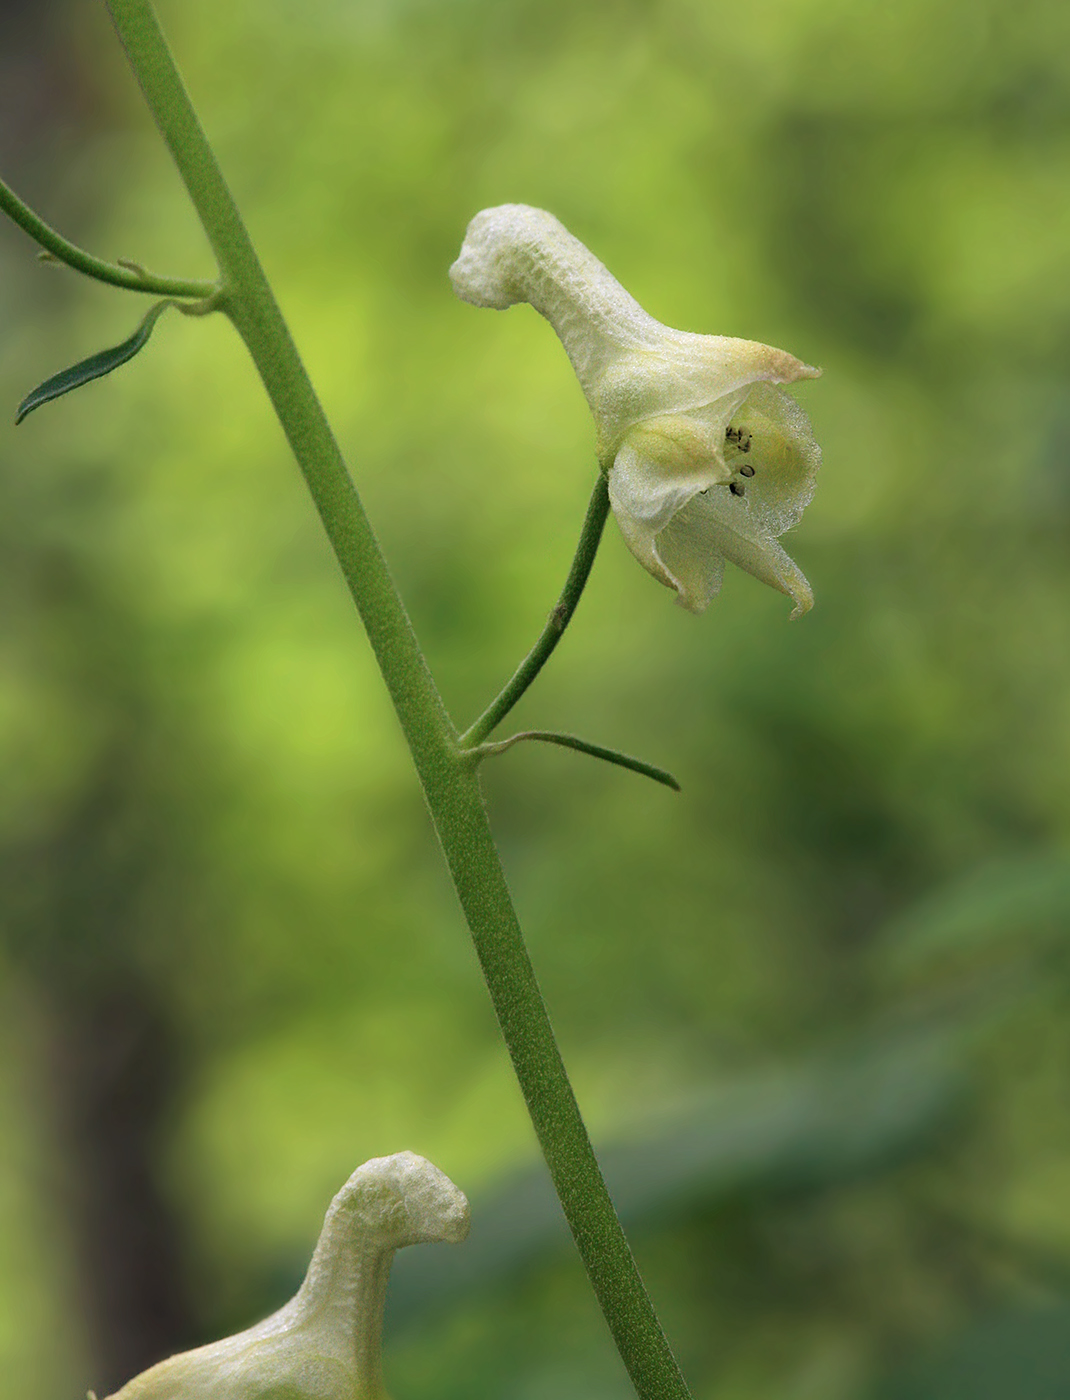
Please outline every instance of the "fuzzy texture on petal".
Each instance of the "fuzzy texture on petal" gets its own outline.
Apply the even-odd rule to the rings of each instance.
[[[640,430],[627,436],[609,473],[610,500],[621,531],[632,553],[656,579],[675,590],[679,603],[694,613],[703,611],[722,585],[725,559],[794,599],[793,618],[808,611],[814,600],[807,580],[777,541],[779,536],[796,523],[813,492],[821,455],[802,410],[781,389],[762,384],[752,387],[733,417],[733,440],[726,442],[725,475],[707,481],[650,452],[649,436]],[[735,478],[740,495],[723,482]],[[749,469],[746,477],[740,477],[739,466]]]

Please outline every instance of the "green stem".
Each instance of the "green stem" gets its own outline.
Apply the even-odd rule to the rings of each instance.
[[[603,1181],[563,1064],[510,898],[474,771],[459,749],[456,736],[337,445],[170,54],[149,0],[108,0],[112,18],[152,112],[169,147],[219,261],[226,308],[253,359],[306,480],[365,627],[402,725],[474,942],[509,1052],[566,1216],[623,1360],[642,1400],[684,1400],[688,1392],[640,1278]]]
[[[97,258],[66,239],[47,224],[5,184],[0,180],[0,208],[53,258],[96,280],[128,290],[166,296],[204,298],[211,296],[216,289],[212,283],[157,276],[130,264],[125,265],[113,264]]]
[[[471,751],[475,758],[501,754],[521,741],[541,741],[572,749],[646,776],[676,791],[680,791],[680,784],[671,773],[656,766],[613,749],[587,741],[577,736],[555,731],[530,730],[516,733],[505,740],[483,744]]]
[[[609,511],[608,481],[605,475],[600,473],[591,497],[570,571],[557,604],[551,613],[542,634],[503,690],[462,736],[460,742],[465,748],[478,746],[514,707],[532,683],[558,644],[575,611],[591,571]]]

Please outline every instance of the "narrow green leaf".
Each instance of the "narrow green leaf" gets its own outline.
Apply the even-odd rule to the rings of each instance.
[[[680,785],[672,774],[654,765],[606,747],[597,745],[573,735],[551,731],[533,731],[521,732],[501,741],[483,744],[470,752],[486,755],[503,753],[519,742],[530,740],[555,744],[581,752],[646,776],[676,791],[680,791]]]
[[[171,301],[165,300],[154,304],[133,334],[118,346],[101,351],[60,372],[46,380],[23,399],[18,408],[15,420],[17,426],[31,412],[38,407],[111,372],[134,357],[148,342],[157,319]]]

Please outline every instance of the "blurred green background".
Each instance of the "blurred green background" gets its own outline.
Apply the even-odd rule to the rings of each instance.
[[[681,795],[564,750],[516,749],[486,769],[491,815],[564,1053],[655,1298],[698,1397],[720,1400],[1046,1400],[1070,1396],[1070,725],[1070,8],[1049,0],[904,0],[900,3],[508,0],[163,0],[160,11],[193,94],[342,443],[451,709],[467,723],[533,641],[564,577],[595,472],[591,419],[558,342],[533,311],[478,312],[454,299],[445,273],[476,210],[510,200],[551,208],[661,321],[773,343],[826,370],[799,393],[826,453],[817,497],[788,544],[818,597],[814,613],[789,626],[787,600],[735,571],[705,617],[689,617],[631,559],[611,525],[575,624],[516,719],[581,733],[673,769]],[[162,1354],[242,1327],[286,1298],[298,1282],[330,1197],[359,1161],[408,1147],[432,1157],[473,1199],[472,1241],[400,1256],[389,1320],[387,1376],[396,1400],[624,1400],[629,1390],[562,1230],[395,722],[301,483],[245,356],[226,324],[169,317],[130,367],[0,433],[0,1035],[0,1395],[38,1400],[104,1393]],[[60,229],[97,251],[177,274],[211,275],[206,247],[100,7],[55,2],[0,10],[0,151],[5,177]],[[10,406],[54,370],[130,334],[144,303],[36,262],[28,239],[0,228],[0,400]]]

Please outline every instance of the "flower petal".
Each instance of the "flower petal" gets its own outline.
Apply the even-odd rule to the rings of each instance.
[[[579,376],[596,422],[600,460],[607,461],[633,426],[655,417],[686,414],[724,427],[739,404],[759,385],[779,384],[816,376],[821,373],[785,352],[756,342],[672,330],[655,322],[658,337],[646,346],[624,350],[607,357],[597,377]]]
[[[736,496],[724,488],[715,488],[697,495],[670,520],[654,541],[653,552],[665,571],[673,578],[680,603],[691,611],[702,612],[719,588],[724,558],[795,600],[794,619],[812,608],[813,596],[807,579],[769,531],[745,497]],[[715,556],[714,563],[706,562],[709,555]]]
[[[699,494],[673,517],[654,542],[653,551],[676,591],[678,603],[693,613],[701,613],[719,591],[723,581],[726,555],[721,548],[719,521],[705,508],[706,496]],[[717,494],[722,494],[725,488],[715,488]]]
[[[647,424],[629,435],[618,453],[608,476],[610,502],[621,533],[634,556],[659,582],[678,591],[680,587],[676,578],[666,570],[655,547],[655,539],[699,491],[728,480],[729,472],[719,454],[708,450],[701,460],[693,462],[676,460],[681,441],[664,428],[660,433],[655,424]],[[672,420],[656,420],[663,424]]]
[[[736,468],[742,461],[754,468],[746,487],[748,507],[771,535],[777,537],[796,524],[813,494],[821,461],[821,452],[806,414],[789,394],[777,387],[762,383],[754,386],[732,419],[733,427],[742,434],[748,449],[746,454],[732,452],[730,443],[727,454]]]

